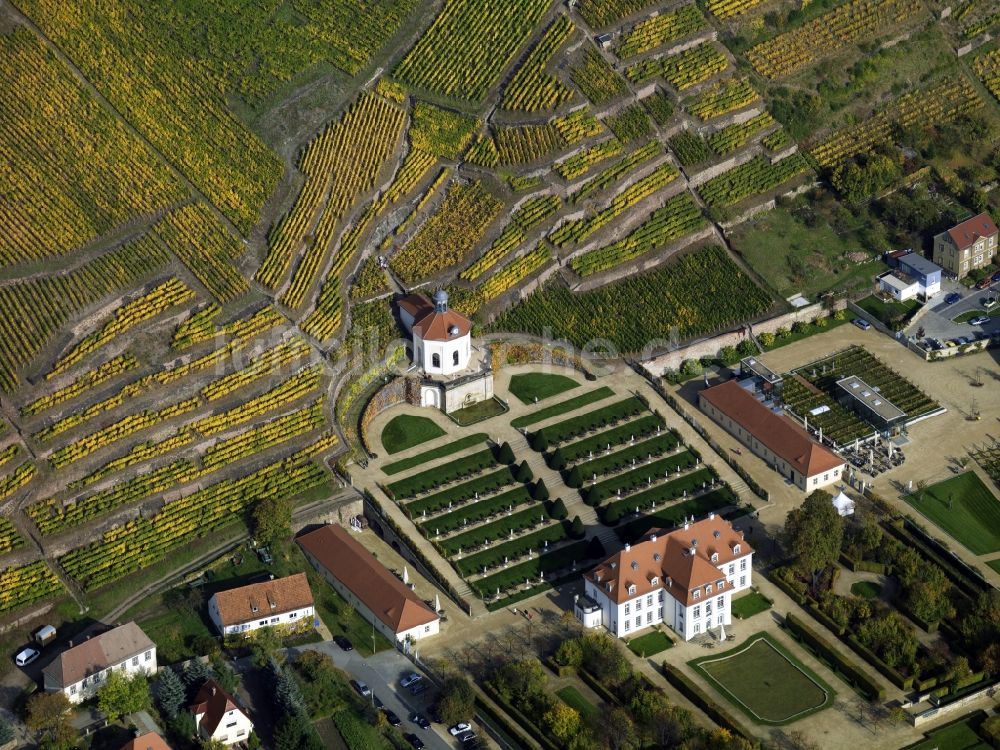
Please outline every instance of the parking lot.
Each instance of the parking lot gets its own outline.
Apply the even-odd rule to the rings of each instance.
[[[942,286],[942,291],[934,300],[931,307],[905,330],[906,335],[921,338],[934,339],[943,343],[961,337],[972,339],[981,334],[1000,336],[1000,305],[990,310],[991,316],[989,321],[983,324],[973,325],[968,322],[955,323],[954,319],[972,311],[984,311],[984,303],[987,298],[1000,296],[1000,282],[992,284],[987,290],[968,289],[954,282],[944,282]],[[951,291],[960,294],[962,299],[950,305],[944,300]],[[918,331],[923,328],[923,336],[918,337]]]

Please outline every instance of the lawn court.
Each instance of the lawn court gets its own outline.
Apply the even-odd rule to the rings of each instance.
[[[631,640],[627,643],[628,649],[638,656],[643,657],[650,657],[672,647],[674,644],[670,637],[660,630],[655,630]]]
[[[391,455],[441,436],[445,434],[444,430],[429,418],[420,416],[402,414],[391,419],[382,430],[381,441],[386,452]]]
[[[831,687],[798,661],[783,647],[764,632],[753,636],[744,644],[723,654],[704,657],[688,662],[717,690],[758,724],[777,725],[787,724],[832,705],[835,695]]]
[[[563,375],[546,373],[524,373],[511,376],[509,391],[525,404],[533,403],[578,387],[579,383],[571,378]]]
[[[903,496],[908,503],[976,555],[988,554],[1000,550],[1000,501],[974,472],[969,472],[933,485],[920,492]]]

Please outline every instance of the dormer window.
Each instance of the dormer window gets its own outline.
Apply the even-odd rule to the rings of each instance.
[[[698,599],[700,598],[701,590],[699,589],[694,589],[692,595],[694,599]]]
[[[712,592],[712,584],[707,584],[705,588],[706,590],[706,594],[711,594]]]
[[[717,563],[719,557],[717,552],[713,552],[711,555],[711,562],[716,563]]]
[[[724,588],[725,584],[725,580],[724,579],[717,581],[717,587],[720,591]]]
[[[653,576],[650,580],[651,585],[655,586],[658,585],[658,578],[657,576]]]
[[[636,588],[634,584],[630,584],[628,588],[628,593],[631,595],[635,594]]]
[[[733,553],[737,555],[741,553],[741,546],[739,543],[735,543],[733,547]]]

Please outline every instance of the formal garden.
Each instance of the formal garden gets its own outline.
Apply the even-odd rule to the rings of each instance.
[[[736,648],[718,655],[711,655],[688,662],[715,689],[756,723],[776,726],[791,723],[832,705],[835,695],[833,689],[794,656],[772,636],[763,632],[752,636]]]
[[[968,471],[959,475],[903,495],[903,499],[923,516],[930,520],[975,554],[984,555],[1000,551],[1000,500],[974,472]]]

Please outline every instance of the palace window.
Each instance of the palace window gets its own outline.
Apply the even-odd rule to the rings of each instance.
[[[747,563],[745,559],[741,561],[740,570],[745,572],[747,564]]]
[[[459,353],[457,350],[453,352],[453,365],[457,366],[459,363]]]
[[[628,616],[631,612],[631,605],[627,603],[624,606],[624,614]]]
[[[440,354],[434,353],[432,356],[432,368],[441,368],[441,361]]]

